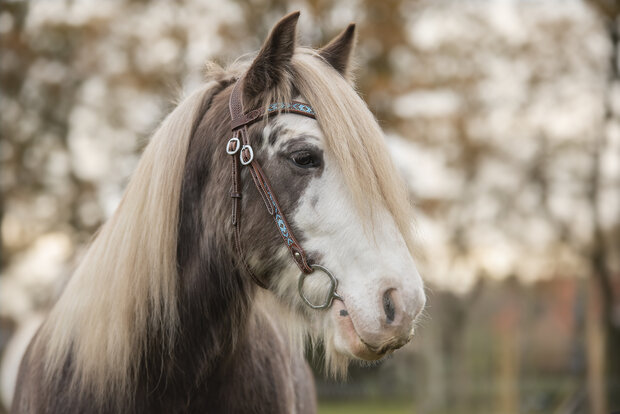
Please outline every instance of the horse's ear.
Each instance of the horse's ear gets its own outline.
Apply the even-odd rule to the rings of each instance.
[[[350,60],[355,44],[355,24],[351,23],[348,27],[325,46],[319,50],[319,54],[344,77],[347,78],[349,74]]]
[[[277,86],[286,77],[289,72],[289,65],[295,49],[296,27],[300,12],[296,11],[282,18],[272,29],[270,34],[246,74],[244,84],[244,95],[248,101],[252,101],[261,94]]]

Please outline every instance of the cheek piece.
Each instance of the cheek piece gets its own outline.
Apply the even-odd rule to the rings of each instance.
[[[234,85],[229,102],[232,136],[227,143],[226,151],[231,157],[232,186],[230,195],[232,199],[232,220],[234,245],[245,270],[256,284],[263,288],[267,289],[266,284],[255,275],[248,265],[244,258],[240,235],[241,213],[241,197],[240,168],[247,167],[268,212],[273,218],[279,232],[293,259],[301,271],[298,284],[298,290],[303,302],[313,309],[326,309],[330,307],[334,299],[344,300],[337,292],[338,281],[330,271],[321,265],[308,263],[306,254],[294,236],[267,178],[258,162],[254,156],[254,151],[249,141],[248,126],[257,121],[263,116],[275,116],[281,113],[291,113],[316,119],[314,111],[310,105],[296,101],[288,103],[272,103],[266,108],[260,108],[244,113],[243,109],[241,91],[242,77]],[[304,293],[303,288],[306,278],[316,271],[323,272],[329,277],[330,286],[323,301],[317,304],[309,300]]]

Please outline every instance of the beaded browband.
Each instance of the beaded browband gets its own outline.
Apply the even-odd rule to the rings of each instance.
[[[237,129],[244,126],[248,126],[266,116],[276,115],[282,112],[287,113],[292,113],[310,117],[315,119],[315,113],[310,105],[297,101],[293,101],[289,103],[273,103],[268,106],[266,110],[262,108],[253,110],[243,114],[242,112],[232,119],[231,126],[233,132]]]

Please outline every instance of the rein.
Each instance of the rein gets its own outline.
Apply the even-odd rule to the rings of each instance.
[[[244,113],[243,110],[241,85],[243,78],[239,78],[234,86],[229,101],[232,135],[226,146],[226,151],[231,157],[232,186],[230,195],[232,199],[232,219],[234,243],[240,259],[246,271],[255,283],[266,290],[266,284],[256,276],[249,267],[244,258],[240,235],[242,187],[240,181],[240,170],[243,166],[248,168],[253,181],[263,201],[268,212],[272,217],[286,246],[291,254],[293,259],[302,272],[299,277],[298,290],[301,297],[308,306],[314,309],[326,309],[330,307],[334,299],[344,300],[336,292],[338,281],[329,270],[319,264],[309,264],[306,253],[296,239],[289,225],[267,178],[258,162],[254,156],[254,150],[250,144],[248,126],[257,121],[263,116],[276,116],[281,113],[291,113],[316,119],[314,111],[310,105],[296,101],[288,103],[273,103],[266,109],[260,108]],[[327,298],[324,303],[316,304],[311,302],[303,293],[303,287],[306,277],[316,270],[326,273],[330,280],[330,286]]]

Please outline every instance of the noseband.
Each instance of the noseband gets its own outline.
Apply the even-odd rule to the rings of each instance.
[[[241,167],[247,167],[268,212],[273,218],[284,242],[291,254],[293,259],[302,272],[299,277],[298,290],[303,301],[310,307],[314,309],[326,309],[330,307],[334,299],[342,299],[337,292],[338,281],[329,270],[319,264],[309,264],[306,254],[294,236],[267,178],[258,162],[254,156],[254,152],[249,140],[248,126],[265,116],[275,116],[281,113],[292,113],[316,119],[315,114],[310,105],[301,102],[293,101],[289,103],[272,103],[267,109],[261,108],[243,113],[241,85],[244,78],[240,78],[234,86],[230,97],[229,106],[231,117],[232,138],[227,143],[226,152],[231,156],[232,164],[232,186],[230,195],[232,199],[232,218],[234,243],[240,259],[245,269],[255,283],[263,288],[267,289],[266,284],[253,273],[244,259],[240,235],[242,187],[240,181],[240,171]],[[314,304],[303,294],[303,287],[306,277],[316,270],[326,273],[330,280],[330,288],[325,302],[320,304]]]

